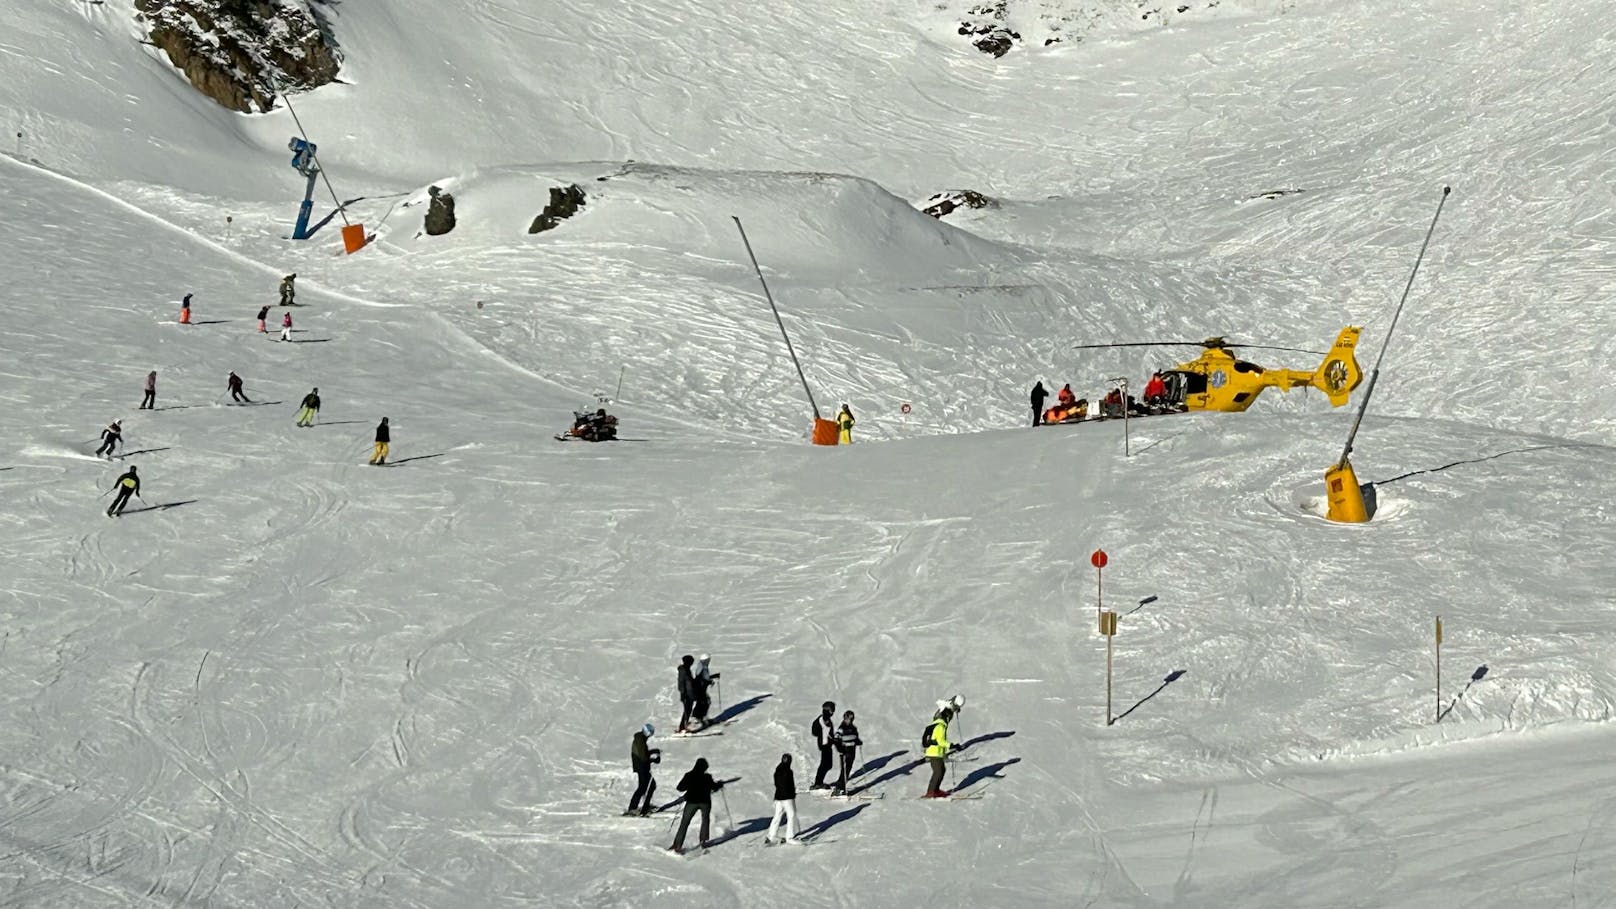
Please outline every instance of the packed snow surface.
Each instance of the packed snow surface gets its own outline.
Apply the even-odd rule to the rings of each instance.
[[[348,80],[294,100],[338,192],[377,240],[356,256],[340,255],[335,217],[308,243],[285,240],[303,181],[286,166],[290,116],[225,113],[184,84],[115,3],[28,6],[0,42],[0,103],[22,134],[0,163],[4,327],[0,345],[0,904],[23,906],[1022,906],[1616,906],[1616,780],[1609,771],[1616,663],[1612,610],[1616,407],[1600,376],[1615,354],[1613,27],[1598,4],[1239,3],[1140,29],[1124,4],[1042,2],[1043,14],[1092,23],[1084,39],[988,59],[954,33],[950,10],[907,2],[789,4],[442,1],[330,6]],[[1310,391],[1268,392],[1247,414],[1154,417],[1121,423],[1025,430],[1032,381],[1094,397],[1107,379],[1189,359],[1195,347],[1075,353],[1072,343],[1207,337],[1321,350],[1345,323],[1366,326],[1359,359],[1370,368],[1444,184],[1453,185],[1353,457],[1380,510],[1368,526],[1320,520],[1323,469],[1338,458],[1352,416]],[[879,800],[798,799],[811,849],[761,849],[776,761],[790,752],[804,790],[818,761],[807,728],[824,699],[856,712],[865,743],[854,781]],[[629,737],[655,722],[660,805],[698,755],[725,781],[711,851],[688,859],[665,853],[677,809],[627,820]],[[809,409],[734,220],[745,225],[824,416],[848,401],[858,417],[852,447],[805,445]],[[675,739],[677,658],[707,651],[720,673],[721,737]],[[917,739],[938,698],[966,695],[949,785],[981,798],[927,803]],[[550,440],[602,394],[625,440],[605,445]],[[1103,600],[1121,615],[1106,726],[1106,644],[1096,632],[1094,548],[1109,552]],[[254,329],[282,274],[299,283],[292,344]],[[553,231],[527,233],[554,188],[577,184],[587,202]],[[459,224],[440,238],[421,233],[429,183],[455,194]],[[913,203],[961,187],[997,203],[934,221]],[[97,496],[137,463],[144,497],[112,521]],[[124,459],[97,461],[93,434],[122,418]],[[390,465],[365,465],[381,417],[394,431]],[[294,427],[295,406],[315,386],[325,402],[317,426]],[[1316,354],[1251,350],[1263,365],[1313,367]],[[157,410],[134,409],[147,371],[158,371]],[[1436,616],[1445,624],[1441,695],[1432,658]],[[226,404],[231,369],[254,403]],[[193,293],[193,325],[175,324],[182,294]]]

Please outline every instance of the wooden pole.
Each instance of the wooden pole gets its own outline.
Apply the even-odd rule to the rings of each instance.
[[[1435,624],[1435,649],[1436,683],[1435,721],[1440,723],[1442,716],[1441,670],[1442,620],[1438,614]]]
[[[1106,726],[1112,725],[1112,655],[1113,651],[1112,644],[1112,635],[1106,635]]]

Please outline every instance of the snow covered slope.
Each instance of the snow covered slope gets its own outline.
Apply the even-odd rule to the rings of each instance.
[[[989,60],[911,4],[508,4],[459,1],[337,7],[349,79],[298,101],[335,181],[380,240],[357,256],[282,240],[300,182],[284,164],[285,115],[234,117],[195,95],[129,37],[117,6],[29,8],[0,58],[0,100],[26,126],[24,163],[0,158],[3,339],[0,391],[0,901],[22,905],[888,905],[929,899],[980,905],[1602,905],[1616,892],[1616,795],[1605,767],[1613,693],[1611,403],[1594,377],[1610,356],[1608,28],[1594,4],[1487,5],[1455,14],[1382,1],[1238,13]],[[1372,352],[1443,180],[1456,184],[1356,458],[1382,507],[1374,525],[1342,528],[1314,518],[1320,473],[1350,419],[1311,396],[1271,394],[1249,414],[1137,421],[1129,459],[1113,424],[1015,432],[1032,377],[1097,383],[1158,361],[1131,353],[1074,358],[1070,342],[1214,333],[1305,346],[1361,320]],[[816,849],[757,849],[779,753],[812,776],[806,726],[825,697],[858,712],[872,801],[799,800]],[[659,803],[698,754],[728,780],[717,849],[688,861],[663,854],[668,820],[626,821],[628,734],[649,718],[665,751]],[[799,444],[807,410],[729,216],[744,219],[825,408],[852,401],[861,444],[830,451]],[[921,803],[915,740],[935,698],[966,693],[954,783],[982,799]],[[672,741],[674,661],[707,650],[722,673],[723,736]],[[592,446],[547,439],[623,368],[623,444]],[[1109,728],[1087,552],[1110,551],[1106,601],[1123,616]],[[294,345],[257,335],[250,319],[292,270],[301,286]],[[937,223],[904,203],[956,185],[984,190],[1002,204]],[[111,522],[96,498],[125,464],[140,464],[146,504]],[[455,192],[461,224],[446,237],[417,236],[426,183]],[[551,188],[577,182],[589,201],[554,231],[525,233]],[[87,456],[96,428],[123,415],[132,457],[108,466]],[[1444,723],[1432,725],[1431,620],[1446,618]],[[385,415],[395,428],[393,466],[365,467],[371,429]],[[295,429],[292,408],[315,385],[325,400],[320,426]],[[146,370],[159,370],[159,411],[133,411]],[[258,407],[221,403],[232,368]],[[188,291],[198,325],[170,324]]]

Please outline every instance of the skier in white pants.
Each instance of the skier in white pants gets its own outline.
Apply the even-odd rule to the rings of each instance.
[[[792,756],[788,753],[783,755],[774,772],[774,813],[765,840],[766,845],[774,845],[776,832],[782,819],[786,820],[787,836],[779,842],[799,843],[798,836],[799,828],[795,803],[796,791],[793,772],[791,768]]]

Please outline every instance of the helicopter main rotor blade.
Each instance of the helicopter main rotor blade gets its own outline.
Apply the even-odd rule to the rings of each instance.
[[[1199,341],[1169,342],[1164,341],[1160,342],[1134,342],[1099,344],[1076,345],[1071,349],[1096,349],[1130,347],[1177,346],[1203,346],[1203,342]]]
[[[1272,350],[1315,354],[1322,356],[1327,354],[1327,352],[1308,349],[1263,345],[1256,345],[1229,343],[1223,346],[1231,348]]]

